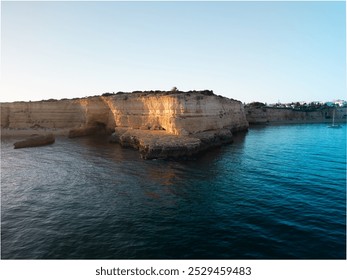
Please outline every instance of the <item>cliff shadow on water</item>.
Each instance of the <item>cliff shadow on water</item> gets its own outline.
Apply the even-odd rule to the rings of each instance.
[[[112,136],[108,134],[100,134],[98,135],[90,135],[76,138],[69,140],[69,143],[73,143],[81,148],[85,148],[86,150],[91,149],[95,151],[99,151],[103,154],[112,155],[115,160],[126,159],[129,155],[129,159],[135,160],[142,159],[144,158],[138,153],[137,148],[133,148],[130,146],[125,147],[119,143],[115,143],[111,140]],[[248,131],[241,131],[233,133],[232,140],[230,143],[217,145],[218,146],[209,147],[199,152],[193,154],[189,156],[185,155],[175,157],[152,158],[144,161],[176,162],[198,164],[201,160],[205,162],[212,161],[219,157],[223,154],[224,150],[227,146],[242,145],[246,138]],[[68,140],[61,136],[57,138],[57,142],[61,141],[66,142],[64,141]]]

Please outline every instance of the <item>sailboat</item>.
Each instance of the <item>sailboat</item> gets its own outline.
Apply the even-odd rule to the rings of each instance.
[[[328,126],[328,128],[341,128],[341,125],[337,124],[335,124],[335,109],[333,112],[333,118],[332,125]]]

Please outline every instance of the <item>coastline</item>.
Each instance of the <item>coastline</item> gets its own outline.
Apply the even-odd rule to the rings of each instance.
[[[299,124],[330,124],[333,122],[330,120],[280,120],[278,121],[269,121],[249,122],[250,128],[251,126],[266,125],[287,125],[294,124],[292,125]],[[339,119],[340,120],[335,120],[335,123],[343,124],[347,124],[347,120]]]
[[[318,110],[310,112],[279,108],[246,107],[239,101],[215,95],[212,91],[166,92],[140,92],[110,94],[79,99],[6,104],[1,102],[1,138],[10,138],[17,139],[35,136],[45,136],[49,134],[70,138],[99,135],[113,142],[119,143],[123,147],[129,147],[139,150],[141,157],[145,159],[164,158],[177,158],[197,154],[210,148],[233,143],[233,133],[247,130],[249,125],[254,128],[258,126],[272,126],[302,124],[332,124],[334,117],[336,123],[346,123],[347,112],[346,108]]]
[[[47,128],[43,129],[23,128],[1,128],[0,133],[1,138],[10,138],[23,137],[27,137],[35,135],[43,135],[51,133],[57,136],[68,137],[71,130],[70,128]],[[308,124],[331,124],[331,120],[291,120],[293,121],[287,120],[282,120],[280,121],[275,121],[253,122],[249,122],[249,130],[253,127],[262,126],[270,126],[285,125]],[[335,123],[342,124],[347,124],[347,120],[338,119],[340,120],[335,120]],[[111,137],[111,135],[105,134]]]
[[[334,123],[345,123],[347,118],[347,107],[330,108],[326,108],[322,109],[309,111],[301,110],[296,110],[289,108],[260,107],[251,107],[247,106],[249,107],[245,107],[246,117],[249,124],[268,124],[272,125],[281,124],[300,124],[319,123],[323,123],[332,124],[334,119]]]
[[[33,136],[43,136],[50,134],[71,138],[82,137],[92,135],[103,135],[104,139],[111,138],[111,133],[116,132],[111,140],[124,146],[138,149],[143,159],[188,157],[207,149],[232,142],[232,133],[248,129],[248,125],[242,102],[217,95],[209,90],[183,92],[176,90],[171,91],[137,91],[130,93],[119,92],[115,94],[107,94],[79,99],[30,102],[0,103],[1,109],[1,137],[27,138]]]
[[[68,136],[70,130],[69,128],[65,129],[52,129],[48,128],[44,129],[21,128],[22,129],[6,128],[1,128],[1,130],[0,134],[1,138],[30,137],[28,136],[38,135],[53,134],[56,136]]]

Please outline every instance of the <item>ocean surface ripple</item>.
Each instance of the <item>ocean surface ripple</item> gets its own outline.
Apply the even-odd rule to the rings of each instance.
[[[55,145],[36,148],[13,150],[14,139],[4,138],[1,142],[1,255],[3,259],[337,259],[346,259],[346,124],[340,129],[328,129],[324,124],[253,127],[249,132],[236,134],[234,144],[212,150],[191,160],[141,160],[137,151],[126,149],[98,138],[85,138],[75,139],[57,138]]]

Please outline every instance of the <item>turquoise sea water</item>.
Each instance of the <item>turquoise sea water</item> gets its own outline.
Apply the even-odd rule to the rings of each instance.
[[[122,148],[103,139],[91,138],[69,139],[58,137],[54,145],[37,148],[13,150],[12,145],[15,139],[1,139],[1,257],[5,259],[211,259],[346,259],[346,124],[340,129],[330,129],[324,124],[256,127],[251,128],[248,133],[236,135],[234,144],[212,150],[192,160],[141,160],[137,151]]]

